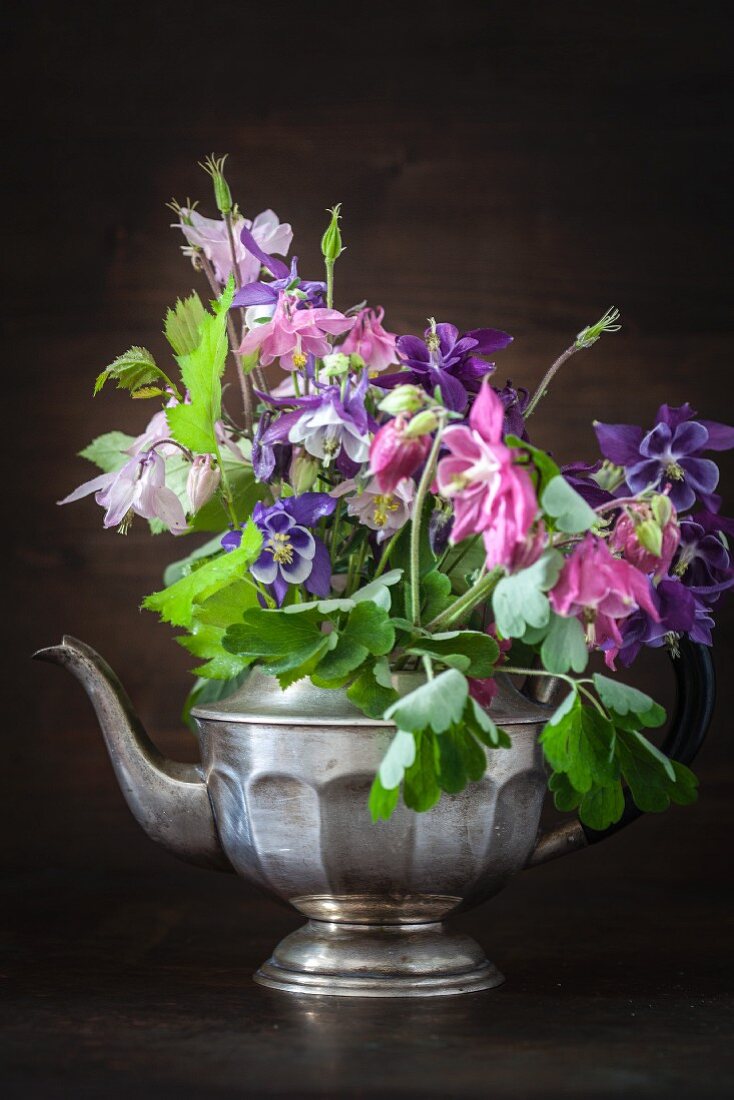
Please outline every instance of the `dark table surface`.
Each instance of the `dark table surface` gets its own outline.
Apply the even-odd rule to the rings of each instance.
[[[519,876],[498,898],[456,922],[477,937],[508,978],[503,987],[487,993],[421,1000],[364,1001],[280,994],[254,985],[251,975],[279,939],[297,926],[300,918],[260,897],[232,877],[188,869],[134,837],[131,854],[141,853],[141,866],[34,870],[8,878],[5,887],[4,1097],[32,1097],[427,1096],[556,1097],[724,1097],[734,1089],[734,1062],[730,892],[720,873],[729,847],[727,778],[709,773],[698,805],[645,819],[612,841]]]

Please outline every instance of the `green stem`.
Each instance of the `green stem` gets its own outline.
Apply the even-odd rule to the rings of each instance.
[[[230,486],[220,451],[219,446],[215,444],[215,451],[218,464],[221,472],[222,494],[228,513],[235,529],[239,527],[239,523]]]
[[[453,604],[428,624],[426,628],[433,631],[440,626],[448,626],[470,612],[489,595],[503,575],[503,570],[498,566],[479,583],[475,585]]]
[[[326,292],[327,308],[333,308],[334,292],[334,261],[326,259],[325,261],[327,290]]]
[[[546,392],[555,375],[564,363],[577,352],[581,349],[574,343],[559,356],[547,371],[528,405],[524,414],[525,419],[529,418]]]
[[[503,665],[497,670],[512,675],[543,677],[563,680],[576,689],[580,682],[565,674],[557,673],[551,673],[545,670],[531,669],[522,667]]]
[[[379,562],[374,573],[373,579],[377,579],[384,571],[388,563],[390,555],[398,539],[403,532],[403,528],[399,528],[392,536],[386,545]]]
[[[420,539],[422,520],[423,505],[433,479],[442,437],[442,426],[438,427],[414,500],[410,534],[410,585],[412,621],[416,626],[420,626]]]

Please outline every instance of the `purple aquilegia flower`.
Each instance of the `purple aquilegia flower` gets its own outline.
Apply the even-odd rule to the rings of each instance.
[[[331,568],[329,555],[324,543],[307,529],[316,524],[321,517],[332,515],[337,502],[325,493],[305,493],[275,503],[268,507],[258,501],[251,516],[263,535],[263,547],[257,560],[249,567],[254,578],[270,588],[279,606],[283,604],[289,585],[303,584],[307,591],[322,598],[330,594]],[[235,530],[227,533],[222,539],[222,545],[227,552],[236,549],[241,542],[241,531]]]
[[[292,410],[281,415],[262,436],[262,443],[269,446],[287,441],[303,446],[308,453],[319,458],[327,467],[333,459],[345,477],[352,477],[369,456],[369,433],[373,424],[365,409],[364,398],[370,381],[365,370],[356,385],[349,379],[342,394],[340,386],[322,386],[318,394],[297,398],[284,397],[280,398],[261,396],[277,407],[296,406]]]
[[[706,530],[696,516],[682,520],[680,526],[680,547],[672,570],[694,594],[704,598],[709,602],[716,599],[723,591],[734,586],[734,570],[731,565],[729,553],[718,535]]]
[[[423,339],[412,335],[400,337],[396,344],[398,356],[405,367],[401,372],[376,379],[375,384],[387,390],[406,383],[418,384],[431,395],[439,387],[443,402],[449,410],[460,412],[465,410],[472,396],[478,393],[483,379],[494,370],[494,365],[481,358],[505,347],[512,341],[512,337],[498,329],[477,329],[461,335],[455,325],[442,323],[426,329]]]
[[[691,507],[697,498],[713,511],[717,510],[721,500],[713,494],[720,476],[715,462],[700,456],[706,450],[727,450],[734,447],[734,428],[714,422],[692,419],[694,412],[687,404],[676,409],[663,404],[658,411],[656,426],[646,434],[636,425],[594,423],[602,454],[612,462],[624,468],[627,485],[633,494],[649,488],[661,490],[670,483],[670,499],[677,511],[682,512]]]
[[[291,262],[290,269],[281,261],[261,250],[247,229],[241,232],[241,239],[249,251],[253,253],[274,278],[270,282],[254,281],[240,288],[233,299],[232,308],[244,308],[253,310],[252,318],[273,316],[281,291],[298,292],[303,307],[325,307],[326,284],[321,281],[300,280],[297,267],[298,258],[294,257]],[[247,327],[252,327],[251,320],[246,318]]]
[[[263,441],[271,425],[274,415],[272,411],[266,411],[260,417],[254,429],[251,458],[252,465],[256,481],[269,483],[285,476],[291,459],[292,448],[286,443],[279,442],[271,444]]]
[[[665,578],[657,585],[650,583],[650,597],[659,617],[658,621],[645,609],[640,607],[621,624],[622,646],[610,641],[603,647],[606,651],[605,662],[614,670],[617,656],[623,666],[628,667],[633,663],[643,646],[658,648],[664,645],[670,636],[685,633],[695,640],[710,644],[710,630],[707,643],[697,622],[707,615],[708,611],[677,578]]]
[[[500,399],[505,409],[504,434],[513,434],[520,438],[528,440],[525,424],[524,414],[530,400],[530,395],[527,389],[514,387],[509,379],[503,388],[493,387],[497,395]]]

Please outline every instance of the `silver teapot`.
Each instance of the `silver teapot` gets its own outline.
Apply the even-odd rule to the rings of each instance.
[[[538,735],[552,710],[548,703],[522,692],[501,674],[491,716],[511,736],[512,748],[489,750],[485,778],[419,815],[400,804],[390,820],[372,824],[367,807],[369,787],[395,730],[390,723],[369,719],[351,704],[344,691],[318,689],[305,679],[282,691],[277,681],[255,667],[241,688],[222,702],[192,710],[198,728],[201,762],[195,765],[166,760],[149,739],[116,675],[92,648],[67,636],[60,645],[38,651],[36,658],[66,666],[84,686],[94,707],[120,787],[135,818],[151,838],[185,861],[220,871],[235,872],[308,918],[305,925],[284,939],[254,976],[259,984],[298,993],[367,997],[424,996],[473,992],[498,986],[504,978],[471,937],[448,929],[445,919],[496,894],[515,873],[604,838],[640,815],[629,798],[622,821],[599,834],[573,819],[545,833],[538,832],[547,779]],[[709,650],[683,640],[675,666],[678,689],[678,707],[663,748],[673,758],[689,763],[703,740],[713,709],[714,681]],[[394,680],[402,695],[418,686],[420,673],[399,673]]]

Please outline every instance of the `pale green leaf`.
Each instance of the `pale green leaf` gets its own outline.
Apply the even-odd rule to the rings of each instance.
[[[135,443],[135,438],[119,431],[112,431],[96,438],[78,454],[94,464],[105,473],[117,471],[129,460],[130,456],[127,451]]]
[[[468,684],[465,676],[455,669],[450,669],[430,680],[396,702],[385,713],[385,720],[394,721],[399,728],[414,732],[430,728],[437,733],[442,733],[452,724],[460,721],[468,695]]]
[[[549,550],[533,565],[501,580],[494,591],[492,599],[497,628],[505,638],[521,638],[529,627],[541,627],[548,623],[550,616],[550,604],[545,593],[555,584],[563,564],[562,554],[555,550]]]
[[[398,729],[389,746],[381,762],[378,773],[381,783],[386,790],[391,790],[401,784],[405,770],[413,764],[416,756],[416,747],[414,734]]]
[[[550,626],[541,646],[541,656],[543,665],[548,672],[558,674],[565,674],[571,669],[577,673],[583,672],[588,662],[588,652],[583,628],[578,619],[562,617],[551,612]]]
[[[558,475],[550,480],[541,496],[541,504],[546,514],[553,518],[557,529],[565,533],[579,533],[589,530],[600,518],[563,476]]]

